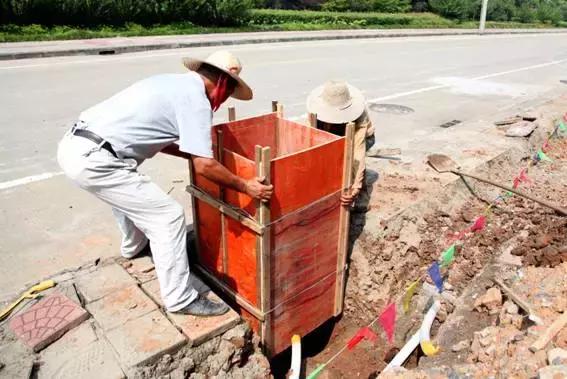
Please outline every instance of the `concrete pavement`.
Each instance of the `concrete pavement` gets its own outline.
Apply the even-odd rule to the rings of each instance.
[[[255,99],[250,103],[235,102],[238,117],[243,117],[268,111],[271,100],[278,99],[284,104],[286,116],[300,118],[305,112],[305,98],[312,88],[330,78],[345,79],[363,90],[370,103],[371,116],[377,127],[378,147],[402,147],[405,160],[417,159],[418,154],[445,144],[458,153],[462,139],[473,139],[494,119],[541,102],[565,92],[567,87],[559,81],[567,78],[567,41],[562,34],[538,34],[530,35],[413,37],[385,39],[368,39],[244,45],[231,47],[244,63],[243,75],[255,89]],[[56,143],[81,111],[141,78],[163,72],[182,72],[180,57],[188,55],[203,57],[218,48],[207,47],[106,56],[47,58],[0,62],[0,102],[2,109],[0,154],[0,300],[29,283],[61,270],[101,257],[116,255],[118,250],[118,232],[108,207],[89,195],[73,187],[59,172],[55,159]],[[185,163],[170,157],[157,157],[143,165],[143,169],[164,189],[189,207],[184,190],[186,176]],[[462,138],[445,139],[446,131],[440,125],[453,120],[462,121],[450,129],[463,128]],[[223,108],[215,118],[222,121],[227,113]]]
[[[212,34],[161,36],[129,37],[105,38],[78,40],[5,43],[0,43],[0,60],[77,55],[104,55],[163,49],[204,47],[249,44],[258,44],[280,42],[293,42],[327,40],[424,36],[477,35],[478,29],[397,29],[387,30],[366,29],[360,30],[303,31],[275,32],[222,33]],[[567,29],[553,28],[549,29],[487,29],[484,35],[524,34],[567,33]]]

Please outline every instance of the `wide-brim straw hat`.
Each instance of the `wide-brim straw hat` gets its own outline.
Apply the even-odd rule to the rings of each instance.
[[[238,58],[237,58],[231,53],[227,51],[217,51],[209,56],[204,60],[193,58],[183,58],[182,61],[186,68],[192,71],[196,71],[204,64],[212,66],[227,74],[237,82],[235,89],[231,96],[232,97],[241,100],[251,100],[253,97],[253,91],[244,80],[240,77],[240,73],[242,70],[242,66]]]
[[[359,118],[365,110],[365,98],[361,91],[345,82],[339,81],[329,81],[324,84],[314,89],[307,98],[307,108],[309,113],[316,113],[317,119],[327,123],[340,124],[351,122]]]

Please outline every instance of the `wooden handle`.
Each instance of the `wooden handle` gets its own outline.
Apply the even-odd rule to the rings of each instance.
[[[453,170],[452,172],[458,175],[472,178],[485,183],[493,185],[535,202],[554,210],[564,216],[567,216],[567,210],[563,208],[556,204],[547,201],[542,199],[539,199],[523,192],[503,184],[497,183],[492,181],[472,174],[461,172],[462,171]]]

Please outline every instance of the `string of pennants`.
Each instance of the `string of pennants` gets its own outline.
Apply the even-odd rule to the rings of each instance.
[[[487,219],[492,207],[497,203],[513,195],[510,191],[502,195],[498,195],[493,203],[489,205],[483,214],[477,217],[471,225],[450,238],[451,245],[441,253],[439,260],[433,262],[426,272],[408,286],[402,298],[402,307],[404,314],[409,311],[411,301],[420,283],[425,279],[426,275],[430,277],[440,294],[443,290],[443,277],[441,271],[448,268],[454,259],[457,251],[461,248],[468,237],[483,231],[487,224]],[[366,326],[360,328],[350,340],[333,356],[326,362],[317,366],[307,377],[307,379],[315,379],[333,361],[346,350],[352,351],[361,341],[365,340],[374,343],[378,340],[378,336],[372,328],[378,322],[390,343],[392,345],[395,331],[397,310],[395,302],[390,302],[381,313]],[[540,162],[554,162],[546,153],[552,150],[551,139],[556,136],[567,136],[567,112],[545,140],[541,148],[537,150],[527,168],[523,168],[513,180],[513,189],[517,188],[522,184],[534,184],[528,176],[530,167]],[[428,356],[434,355],[440,350],[430,341],[420,341],[422,351]]]

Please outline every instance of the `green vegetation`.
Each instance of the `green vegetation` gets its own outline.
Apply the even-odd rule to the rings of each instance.
[[[308,30],[372,28],[476,28],[482,0],[95,0],[0,0],[0,41],[44,40],[131,36],[187,34],[239,31]],[[512,28],[567,26],[567,0],[489,0],[487,27]],[[289,8],[295,9],[251,9],[252,7]]]

